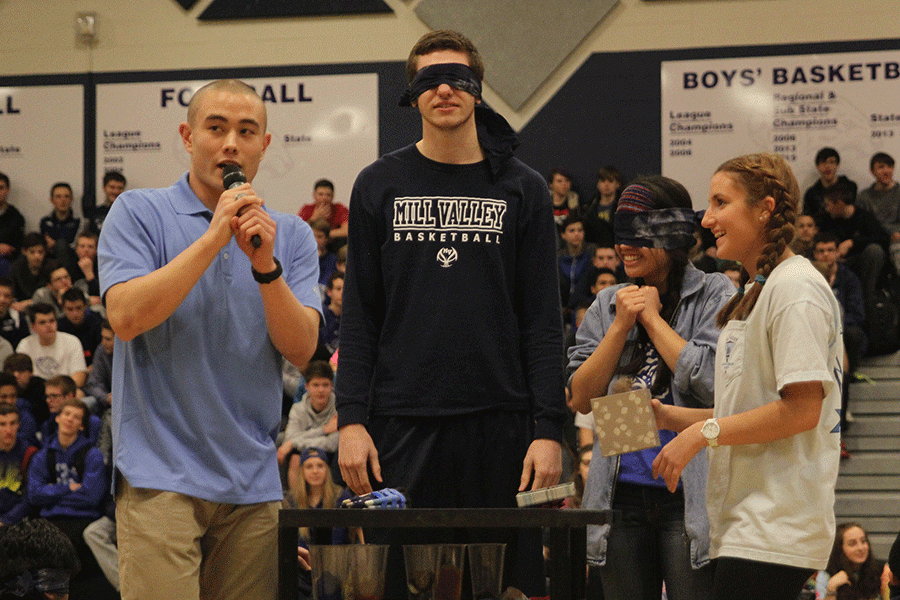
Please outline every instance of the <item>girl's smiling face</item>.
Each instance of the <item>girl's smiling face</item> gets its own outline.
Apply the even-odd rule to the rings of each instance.
[[[774,208],[774,200],[767,198],[752,206],[748,203],[746,190],[734,180],[730,174],[719,171],[711,179],[709,206],[705,213],[701,224],[712,231],[716,239],[717,257],[722,259],[739,261],[750,271],[755,270],[756,260],[766,243],[765,230],[769,212]]]

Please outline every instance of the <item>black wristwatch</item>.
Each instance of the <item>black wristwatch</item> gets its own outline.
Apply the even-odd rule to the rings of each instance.
[[[283,274],[283,269],[281,264],[277,258],[273,257],[273,260],[276,266],[274,270],[268,273],[260,273],[251,267],[251,272],[255,281],[261,284],[268,284],[278,279]]]

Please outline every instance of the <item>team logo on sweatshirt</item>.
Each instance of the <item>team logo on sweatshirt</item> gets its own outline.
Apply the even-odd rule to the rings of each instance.
[[[394,242],[478,243],[499,244],[502,236],[504,219],[507,211],[506,201],[484,198],[458,197],[400,197],[395,199],[392,223]],[[438,254],[438,260],[442,266],[448,266],[457,259],[456,251],[451,248],[444,248]]]
[[[437,254],[437,260],[442,267],[446,268],[451,266],[458,258],[458,254],[455,248],[449,247],[444,247],[439,250]]]

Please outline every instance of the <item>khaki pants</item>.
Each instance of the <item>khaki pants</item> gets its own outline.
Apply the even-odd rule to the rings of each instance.
[[[277,592],[277,517],[280,502],[241,505],[219,504],[177,493],[132,487],[121,477],[116,510],[122,600],[274,600]]]

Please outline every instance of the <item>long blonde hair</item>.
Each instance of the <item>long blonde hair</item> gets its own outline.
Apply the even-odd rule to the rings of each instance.
[[[337,500],[342,492],[342,488],[334,483],[328,463],[326,461],[325,476],[322,492],[322,508],[335,508]],[[299,486],[295,497],[294,498],[295,506],[300,509],[315,508],[309,505],[310,486],[303,474],[303,485]],[[300,530],[300,537],[303,539],[309,539],[309,529],[303,526]],[[319,456],[314,458],[322,460]]]
[[[767,197],[773,198],[776,204],[766,225],[766,244],[757,260],[756,273],[766,279],[778,264],[783,254],[793,239],[795,217],[801,207],[798,183],[789,165],[780,155],[768,153],[746,155],[731,159],[718,167],[716,173],[726,173],[747,191],[746,203],[752,208]],[[732,319],[744,320],[749,316],[761,292],[764,281],[754,284],[746,294],[735,295],[717,315],[717,325],[722,328]],[[741,288],[750,280],[746,269],[741,269]]]

